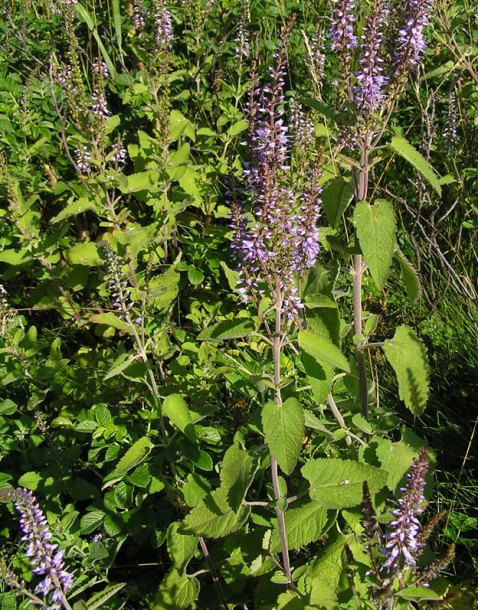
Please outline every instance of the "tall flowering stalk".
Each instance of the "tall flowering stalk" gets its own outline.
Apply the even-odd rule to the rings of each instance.
[[[251,79],[252,85],[248,113],[251,161],[244,173],[246,192],[242,201],[237,197],[232,206],[232,222],[233,248],[239,263],[240,277],[239,295],[242,301],[259,303],[263,295],[269,299],[274,313],[273,324],[263,317],[267,340],[271,347],[274,370],[272,379],[275,405],[283,409],[281,389],[281,354],[286,342],[290,324],[298,321],[299,312],[303,307],[299,292],[299,284],[307,269],[314,265],[319,251],[317,222],[320,203],[319,170],[316,162],[303,191],[296,192],[290,160],[290,136],[285,117],[284,81],[286,72],[286,48],[293,22],[291,19],[282,32],[280,46],[274,55],[274,64],[269,70],[269,82],[261,86],[254,68]],[[289,586],[292,581],[284,514],[282,506],[277,459],[271,454],[271,470],[284,573]]]
[[[371,570],[376,580],[373,590],[373,601],[377,610],[393,610],[399,602],[400,592],[408,587],[420,584],[426,586],[434,578],[454,559],[454,545],[450,546],[442,555],[434,559],[427,565],[420,567],[419,563],[426,543],[445,513],[439,513],[428,523],[422,526],[418,520],[424,511],[426,503],[424,495],[425,481],[428,470],[428,450],[422,449],[414,460],[406,478],[405,484],[400,490],[400,496],[391,512],[393,518],[387,525],[387,532],[382,536],[367,485],[364,483],[363,506],[363,533],[367,550],[370,560]]]
[[[32,593],[27,590],[24,581],[16,576],[3,562],[0,567],[0,575],[8,585],[30,598],[35,605],[40,605],[51,610],[71,609],[66,596],[74,581],[73,574],[66,570],[63,557],[64,551],[58,549],[58,545],[51,542],[52,536],[45,516],[31,491],[21,488],[6,491],[7,498],[13,501],[15,508],[20,515],[20,526],[23,533],[21,541],[27,543],[27,548],[25,553],[31,564],[33,574],[42,577]]]
[[[399,95],[406,82],[409,73],[421,60],[425,46],[423,31],[428,22],[433,0],[407,0],[393,4],[388,0],[374,0],[366,18],[359,42],[355,34],[354,25],[358,18],[353,0],[335,0],[330,28],[331,48],[338,54],[342,72],[342,92],[339,96],[355,104],[357,122],[352,134],[349,129],[342,134],[342,142],[349,148],[356,149],[359,155],[358,169],[354,177],[355,202],[359,203],[367,200],[369,189],[369,175],[372,155],[380,140]],[[362,336],[362,278],[366,267],[362,259],[362,254],[354,254],[352,269],[354,316],[354,335]],[[359,377],[360,399],[362,415],[368,418],[368,396],[366,363],[363,351],[358,346],[356,353]],[[355,246],[360,249],[357,237]]]

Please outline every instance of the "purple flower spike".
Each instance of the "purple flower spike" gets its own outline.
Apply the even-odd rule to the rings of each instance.
[[[422,546],[418,539],[420,524],[417,517],[423,512],[425,477],[428,471],[427,450],[422,448],[417,459],[415,459],[408,474],[405,486],[401,489],[402,495],[397,501],[397,508],[392,511],[394,518],[388,525],[390,531],[386,536],[387,541],[383,552],[386,558],[383,569],[391,573],[399,569],[403,564],[415,568],[416,560]]]
[[[357,84],[354,90],[354,99],[360,109],[366,112],[377,110],[383,101],[383,89],[387,81],[383,73],[383,60],[380,54],[383,36],[383,28],[389,14],[388,0],[378,0],[368,17],[361,38],[360,68],[356,75]]]
[[[45,596],[49,595],[52,603],[49,607],[53,610],[58,610],[64,606],[63,602],[66,598],[66,594],[73,584],[73,575],[64,569],[63,550],[57,551],[57,545],[50,542],[52,535],[49,529],[47,521],[32,492],[21,487],[12,492],[12,497],[16,509],[20,514],[20,524],[23,534],[21,540],[28,543],[26,555],[30,560],[33,567],[32,572],[37,575],[45,577],[36,587],[33,593]]]
[[[423,30],[429,21],[429,13],[432,7],[432,0],[407,0],[404,16],[397,34],[397,50],[395,58],[395,63],[400,74],[405,73],[419,63],[426,46],[423,36]]]
[[[357,38],[354,32],[354,23],[356,19],[354,14],[355,10],[355,4],[354,0],[333,0],[334,4],[330,33],[332,50],[342,56],[342,64],[347,65],[350,63],[353,51],[357,45]]]

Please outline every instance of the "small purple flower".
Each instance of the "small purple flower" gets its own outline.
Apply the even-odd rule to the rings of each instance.
[[[102,92],[101,94],[96,88],[92,95],[92,99],[93,103],[91,109],[96,118],[102,121],[106,120],[112,113],[108,108],[107,103]]]
[[[30,560],[33,567],[32,572],[37,575],[44,577],[34,590],[34,594],[50,595],[53,605],[49,606],[53,610],[60,609],[68,591],[73,583],[73,575],[65,569],[63,558],[63,550],[57,551],[57,545],[50,542],[52,537],[47,521],[32,492],[22,488],[18,488],[12,494],[15,508],[20,514],[20,524],[23,534],[21,540],[28,543],[26,555]]]
[[[111,150],[112,154],[110,160],[112,163],[118,167],[123,167],[126,163],[128,156],[127,150],[126,149],[121,142],[117,142],[112,145]]]
[[[402,495],[396,502],[397,508],[391,511],[394,518],[388,525],[389,532],[386,536],[387,541],[383,552],[386,559],[383,565],[383,569],[391,573],[400,568],[404,564],[415,569],[417,556],[422,548],[418,538],[420,524],[417,517],[423,512],[425,479],[428,469],[427,450],[423,448],[413,463],[409,473],[407,474],[405,486],[401,489]]]
[[[75,157],[78,170],[81,174],[89,174],[91,171],[91,155],[86,146],[79,146],[74,152]]]
[[[342,58],[342,62],[347,65],[350,63],[353,51],[357,45],[357,38],[354,31],[354,25],[356,18],[354,13],[355,9],[355,0],[333,0],[334,4],[330,32],[332,50],[337,52]]]
[[[171,16],[165,4],[164,0],[156,0],[154,4],[154,16],[155,38],[155,42],[159,50],[166,50],[170,48],[173,38],[173,30]]]
[[[100,75],[105,78],[109,78],[109,71],[107,66],[106,63],[99,59],[100,58],[95,58],[93,61],[92,69],[94,74]]]
[[[387,80],[383,74],[383,59],[380,54],[383,36],[383,29],[389,14],[388,0],[379,0],[373,7],[366,21],[361,39],[360,68],[356,74],[357,85],[354,89],[354,99],[360,109],[366,112],[377,110],[381,105],[384,95],[383,90]]]
[[[133,5],[133,9],[132,24],[135,30],[139,32],[143,32],[146,26],[146,21],[147,13],[142,1],[143,0],[134,0]]]
[[[397,51],[394,60],[395,66],[399,74],[403,74],[419,63],[426,47],[426,45],[423,35],[423,29],[428,24],[429,18],[429,13],[433,4],[432,0],[407,0],[403,13],[403,17],[397,33]]]
[[[71,87],[72,71],[71,65],[67,64],[66,63],[56,75],[56,81],[63,86],[67,88]]]

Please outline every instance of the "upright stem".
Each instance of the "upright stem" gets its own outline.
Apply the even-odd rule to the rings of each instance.
[[[275,457],[271,455],[271,472],[274,495],[276,503],[275,509],[277,517],[283,564],[284,573],[286,577],[288,586],[292,584],[291,570],[287,540],[284,511],[278,504],[281,497],[279,481],[278,464]],[[282,296],[279,289],[277,289],[277,297],[275,321],[275,332],[273,340],[274,385],[275,391],[275,400],[276,404],[282,407],[282,400],[280,386],[281,378],[280,361],[282,342],[281,324],[282,302]]]
[[[355,254],[353,268],[353,298],[354,320],[354,331],[355,335],[362,335],[362,279],[364,268],[361,254]],[[358,203],[366,199],[368,190],[369,152],[369,136],[367,133],[361,141],[360,146],[361,152],[360,167],[356,190],[356,199]],[[364,417],[368,419],[368,398],[367,377],[365,356],[363,352],[357,349],[356,355],[359,377],[359,385],[361,408],[361,412]],[[355,240],[356,247],[360,246],[356,235]]]

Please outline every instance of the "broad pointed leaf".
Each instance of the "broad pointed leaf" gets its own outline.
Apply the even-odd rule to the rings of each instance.
[[[365,202],[361,202],[355,207],[354,220],[360,244],[364,258],[368,265],[372,276],[378,288],[382,289],[389,274],[396,243],[396,221],[395,214],[392,204],[384,200],[379,200],[372,206]]]
[[[265,403],[262,413],[262,421],[265,438],[268,446],[272,455],[276,458],[279,465],[286,474],[291,474],[295,467],[299,456],[304,436],[304,414],[303,409],[298,401],[293,398],[289,398],[281,405],[271,402]]]

